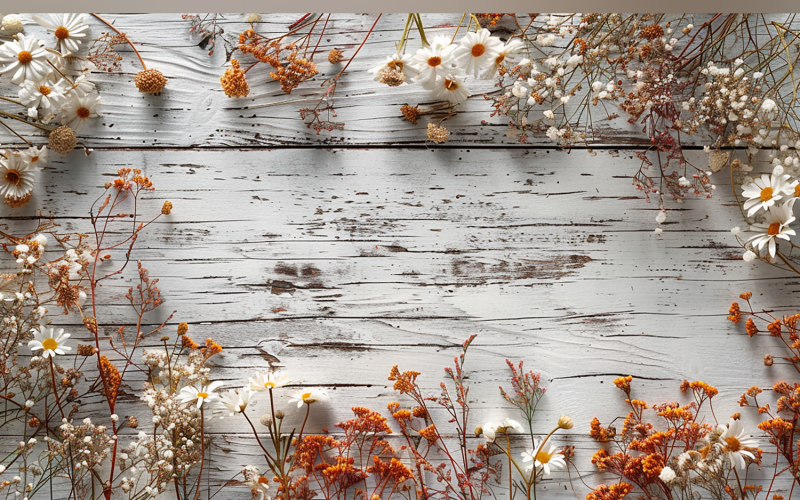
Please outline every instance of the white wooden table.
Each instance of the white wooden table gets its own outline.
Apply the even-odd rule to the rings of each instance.
[[[264,73],[249,73],[251,97],[229,100],[218,85],[224,62],[222,44],[211,58],[197,46],[180,15],[108,15],[136,42],[147,63],[165,73],[170,83],[160,97],[139,94],[131,82],[139,67],[127,52],[122,74],[95,74],[102,100],[101,117],[81,134],[93,153],[52,154],[27,208],[1,211],[0,230],[20,233],[35,229],[37,210],[55,217],[65,230],[88,232],[88,207],[120,166],[142,168],[155,184],[150,209],[157,211],[163,198],[174,203],[173,213],[143,233],[136,258],[158,279],[166,303],[152,324],[177,309],[174,322],[187,321],[194,339],[213,338],[224,347],[213,375],[232,386],[244,384],[257,368],[284,367],[298,385],[324,385],[333,397],[310,425],[314,433],[352,416],[349,407],[360,404],[385,413],[386,403],[398,399],[387,379],[391,366],[422,371],[420,384],[435,395],[444,371],[469,335],[479,334],[467,357],[474,424],[514,415],[497,390],[509,375],[504,359],[524,360],[526,368],[543,372],[547,391],[538,416],[537,431],[547,432],[563,412],[577,423],[557,441],[576,446],[577,462],[589,485],[604,480],[588,461],[599,446],[587,436],[594,415],[605,423],[627,411],[612,379],[633,374],[635,395],[650,402],[687,401],[677,388],[683,379],[704,381],[721,389],[714,408],[722,419],[738,410],[737,397],[753,384],[765,387],[791,374],[786,366],[763,367],[762,354],[778,348],[768,340],[751,339],[726,319],[728,306],[742,291],[751,290],[758,304],[794,314],[799,280],[763,264],[745,264],[730,228],[742,224],[725,171],[712,177],[716,197],[670,204],[663,235],[654,234],[658,204],[646,202],[629,180],[640,164],[632,155],[641,137],[621,119],[608,125],[606,149],[558,151],[543,137],[527,147],[504,138],[505,126],[481,97],[469,100],[460,115],[446,124],[454,135],[442,147],[425,143],[425,120],[415,126],[400,117],[399,105],[431,101],[416,85],[391,89],[373,81],[367,71],[391,51],[403,28],[403,16],[387,15],[341,82],[337,104],[344,131],[318,135],[305,127],[296,110],[319,95],[318,83],[307,83],[288,96]],[[224,482],[249,462],[264,467],[255,442],[235,419],[213,422],[219,448],[213,451],[212,481]],[[350,56],[374,19],[371,15],[336,15],[320,49],[341,48]],[[102,323],[110,330],[130,321],[127,308],[109,303]],[[299,16],[265,15],[261,31],[280,31]],[[132,274],[105,285],[108,296],[118,304]],[[127,414],[144,414],[132,387],[121,397]],[[559,498],[573,496],[562,474],[545,487]],[[83,341],[88,340],[77,316],[56,318]],[[226,30],[231,35],[245,28],[240,15],[227,15]],[[429,16],[431,25],[458,22],[458,15]],[[102,400],[85,401],[86,412],[104,414]],[[744,412],[745,424],[759,436],[754,415]],[[231,488],[218,498],[241,498],[245,491]],[[701,149],[690,153],[699,164],[707,162]],[[309,100],[273,107],[277,101]],[[333,74],[326,61],[320,71]],[[93,21],[93,34],[103,30]]]

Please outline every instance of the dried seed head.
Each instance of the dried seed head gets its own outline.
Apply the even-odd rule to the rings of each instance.
[[[87,357],[91,356],[95,354],[95,347],[91,345],[84,344],[80,344],[79,343],[77,353],[78,351],[78,355],[82,356]]]
[[[13,208],[18,208],[23,206],[29,202],[32,196],[32,193],[28,193],[20,197],[15,196],[11,195],[6,196],[4,199],[5,204]]]
[[[433,123],[428,123],[427,130],[427,138],[432,141],[438,144],[445,142],[448,140],[450,133],[445,127],[441,126],[434,125]]]
[[[133,428],[137,428],[138,426],[138,421],[135,416],[129,416],[128,419],[128,423],[129,427]]]
[[[245,72],[240,69],[240,65],[238,61],[234,59],[231,62],[231,67],[227,69],[220,79],[221,85],[225,93],[229,97],[248,97],[250,89],[245,77]]]
[[[390,69],[388,68],[383,70],[379,74],[379,81],[391,87],[395,87],[400,85],[404,83],[405,79],[404,73],[395,69]]]
[[[774,361],[773,357],[770,355],[768,354],[764,356],[764,364],[765,366],[769,366],[773,365]]]
[[[263,414],[260,418],[260,422],[263,426],[268,427],[272,426],[273,421],[272,416],[269,414]]]
[[[136,74],[135,79],[135,84],[141,93],[142,92],[158,95],[163,90],[167,83],[167,80],[159,70],[150,68],[142,71]]]
[[[161,213],[164,215],[168,215],[170,214],[173,207],[172,203],[169,201],[165,201],[162,207]]]
[[[69,126],[62,125],[51,132],[49,136],[49,148],[54,151],[60,154],[66,154],[72,151],[75,147],[77,143],[75,132]]]
[[[570,417],[566,415],[563,414],[559,417],[558,422],[558,428],[565,429],[569,429],[573,428],[574,423]]]
[[[640,37],[644,39],[651,40],[664,36],[664,28],[657,24],[652,24],[645,27],[640,33]]]
[[[409,121],[416,125],[421,113],[418,106],[412,106],[405,104],[401,107],[401,111],[405,119]]]
[[[180,323],[179,323],[177,331],[178,335],[185,335],[188,331],[188,323],[182,322]]]
[[[281,420],[285,417],[285,413],[281,410],[277,410],[275,413],[275,417],[280,420]]]
[[[90,333],[95,334],[97,333],[97,323],[95,318],[86,316],[83,321],[85,326]]]
[[[334,48],[329,52],[328,57],[328,61],[332,64],[336,64],[342,61],[343,59],[343,53],[341,50]]]

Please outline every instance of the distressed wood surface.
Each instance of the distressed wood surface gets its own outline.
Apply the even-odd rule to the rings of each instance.
[[[69,231],[89,232],[88,207],[120,166],[141,167],[157,186],[141,205],[141,213],[158,211],[164,198],[174,203],[173,213],[146,229],[135,256],[159,281],[166,304],[148,320],[155,325],[177,309],[173,323],[187,321],[194,339],[213,338],[225,347],[212,374],[232,387],[244,384],[256,369],[281,366],[292,374],[293,387],[325,386],[332,396],[308,424],[314,433],[350,417],[353,405],[384,411],[388,402],[400,399],[387,379],[391,366],[424,372],[419,382],[432,396],[464,339],[478,334],[467,358],[474,425],[514,415],[497,388],[509,385],[505,359],[524,360],[527,368],[542,372],[548,391],[538,413],[536,432],[547,432],[563,412],[577,423],[557,443],[576,445],[577,465],[591,486],[603,480],[588,461],[598,446],[587,435],[594,415],[606,423],[627,411],[612,379],[628,373],[636,377],[635,396],[653,402],[688,401],[677,389],[682,379],[703,380],[721,389],[713,407],[721,420],[738,410],[737,397],[753,384],[765,387],[792,375],[787,364],[764,368],[762,355],[779,347],[768,338],[750,338],[725,318],[729,304],[743,291],[752,291],[757,302],[780,313],[793,313],[800,281],[766,265],[745,264],[730,228],[742,224],[725,171],[712,177],[716,197],[670,204],[663,235],[653,234],[658,207],[631,186],[630,176],[640,167],[630,148],[641,138],[618,121],[602,137],[613,149],[563,151],[505,143],[503,122],[489,118],[489,103],[475,99],[453,123],[454,141],[447,147],[424,148],[424,130],[399,118],[399,105],[426,99],[414,86],[388,90],[363,72],[390,51],[402,28],[399,16],[387,19],[354,63],[338,103],[346,131],[319,137],[301,123],[294,104],[265,108],[265,104],[315,95],[319,89],[311,85],[285,97],[274,82],[252,80],[253,97],[240,102],[226,98],[218,86],[223,56],[207,57],[191,40],[179,15],[110,15],[139,45],[145,59],[171,79],[162,97],[138,96],[131,80],[138,69],[128,60],[123,74],[96,75],[103,100],[103,118],[86,135],[93,154],[52,155],[27,208],[2,211],[0,229],[15,234],[34,230],[39,209]],[[209,480],[219,485],[249,463],[264,467],[254,442],[234,418],[212,423],[217,444]],[[133,276],[129,273],[104,285],[100,326],[107,334],[131,321],[129,309],[120,304]],[[322,47],[355,48],[374,17],[339,15]],[[135,391],[141,378],[134,373],[120,397],[120,414],[148,419]],[[563,473],[545,485],[555,498],[575,497]],[[65,316],[58,321],[83,343],[88,340],[78,317]],[[88,415],[105,413],[100,398],[81,401]],[[298,16],[265,17],[278,31]],[[217,498],[242,498],[246,490],[226,489]],[[755,415],[744,412],[745,423],[759,438]],[[700,165],[708,163],[703,151],[692,151],[689,158]],[[433,24],[453,23],[454,16],[440,16]],[[244,26],[231,15],[231,33]],[[300,419],[299,410],[289,409],[289,419]]]

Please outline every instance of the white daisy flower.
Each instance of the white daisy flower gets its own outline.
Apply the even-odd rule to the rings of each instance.
[[[437,76],[440,76],[444,72],[451,71],[453,62],[452,55],[455,46],[450,44],[450,40],[446,37],[440,36],[436,36],[432,44],[417,51],[412,60],[418,72],[417,78],[424,89],[429,90],[433,89],[436,85]]]
[[[39,24],[53,31],[57,40],[56,46],[61,53],[65,55],[78,52],[80,45],[87,34],[89,27],[83,22],[84,14],[67,13],[69,14],[50,14],[50,21],[36,15],[32,15],[33,19]]]
[[[38,330],[34,329],[31,330],[34,335],[34,339],[28,342],[28,346],[32,351],[43,350],[42,356],[46,358],[58,355],[64,355],[67,351],[71,351],[71,347],[63,344],[71,336],[62,329],[60,329],[56,332],[54,328],[50,328],[43,325],[40,325]]]
[[[742,195],[748,198],[744,203],[743,207],[747,212],[748,216],[752,216],[762,208],[766,210],[780,200],[785,196],[794,194],[794,189],[798,182],[796,181],[789,182],[790,176],[783,174],[773,175],[762,174],[760,178],[755,179],[750,183],[743,185]]]
[[[43,42],[35,38],[17,34],[18,41],[9,41],[0,46],[0,74],[11,73],[11,83],[19,84],[27,80],[39,81],[46,77],[50,71],[47,61],[47,53]]]
[[[185,404],[196,401],[198,409],[207,401],[212,402],[218,398],[219,398],[219,394],[213,391],[223,385],[224,382],[216,381],[204,386],[199,384],[194,386],[187,386],[181,389],[177,397],[178,401]]]
[[[0,154],[0,196],[7,197],[21,198],[27,195],[32,191],[34,184],[34,169],[30,162],[22,155],[7,150],[4,157]]]
[[[435,87],[432,89],[434,97],[439,100],[447,100],[454,104],[458,104],[466,100],[469,96],[469,91],[464,84],[464,78],[460,78],[456,77],[451,74],[447,74],[446,76],[437,78]]]
[[[250,388],[242,388],[235,390],[227,391],[223,393],[215,401],[214,412],[221,414],[220,418],[227,416],[233,416],[244,411],[250,403],[252,397],[255,393]]]
[[[750,225],[750,231],[758,233],[748,239],[749,243],[762,254],[765,246],[768,247],[768,253],[774,259],[777,245],[776,238],[787,240],[792,236],[796,234],[794,230],[788,227],[795,219],[792,212],[793,204],[797,198],[792,198],[779,206],[775,205],[769,207],[765,219],[764,223],[758,223]]]
[[[85,74],[73,79],[73,84],[67,91],[71,94],[75,94],[80,97],[84,97],[92,93],[96,90],[95,84],[89,80]]]
[[[327,393],[324,389],[318,388],[311,389],[304,389],[296,392],[289,401],[289,403],[297,403],[297,407],[300,408],[305,404],[311,405],[310,404],[321,401],[327,401],[329,398]]]
[[[290,380],[287,374],[283,372],[269,372],[261,373],[257,372],[254,377],[249,378],[250,385],[249,386],[252,391],[262,391],[284,386],[289,384]]]
[[[745,456],[755,460],[755,456],[751,452],[746,450],[746,448],[757,448],[757,442],[746,435],[739,420],[730,419],[728,426],[721,425],[717,427],[721,432],[720,437],[721,443],[716,444],[721,448],[722,453],[727,457],[733,467],[737,467],[742,470],[746,468]]]
[[[29,108],[41,108],[45,115],[58,111],[66,99],[65,94],[66,90],[62,82],[53,83],[47,79],[36,82],[31,80],[27,80],[22,84],[18,94],[21,102]]]
[[[39,148],[32,146],[26,150],[21,152],[22,157],[34,168],[42,166],[47,162],[48,150],[46,146]],[[46,243],[46,237],[43,235],[37,235],[43,237]]]
[[[509,67],[514,65],[520,52],[524,45],[520,39],[516,38],[512,38],[501,48],[490,64],[486,64],[481,75],[481,79],[491,79],[496,75],[499,68],[502,65]]]
[[[550,475],[552,469],[562,469],[566,467],[566,463],[562,452],[556,449],[556,447],[550,444],[544,443],[540,443],[538,440],[534,440],[534,449],[522,453],[523,462],[529,462],[533,461],[532,465],[528,466],[526,470],[529,471],[534,468],[536,469],[535,474],[542,470],[545,475]],[[542,444],[546,445],[546,449],[542,447]]]
[[[474,32],[470,32],[466,34],[459,44],[453,51],[453,57],[454,63],[468,74],[472,74],[477,78],[481,71],[486,66],[491,66],[503,47],[503,43],[498,37],[492,37],[489,31],[485,28]]]
[[[376,82],[380,80],[380,73],[385,70],[391,70],[400,72],[404,74],[406,78],[406,81],[410,83],[412,78],[415,78],[419,73],[412,63],[412,58],[410,55],[406,54],[401,55],[397,53],[391,56],[387,56],[385,62],[382,64],[369,70],[373,74],[373,78]]]
[[[83,128],[87,119],[97,117],[96,109],[100,99],[99,95],[91,94],[82,97],[77,94],[71,93],[66,103],[61,107],[61,123],[70,127],[74,132],[79,133]]]
[[[498,434],[509,434],[513,431],[524,432],[522,425],[518,422],[512,419],[507,418],[500,422],[488,422],[482,426],[482,432],[488,443],[489,442],[494,442]]]

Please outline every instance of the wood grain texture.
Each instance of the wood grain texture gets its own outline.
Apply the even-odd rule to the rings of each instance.
[[[210,58],[193,44],[179,15],[109,15],[136,42],[146,60],[171,79],[162,97],[140,96],[131,82],[138,67],[127,59],[124,73],[96,75],[103,101],[102,118],[84,134],[93,154],[52,155],[28,207],[0,215],[0,230],[19,234],[35,229],[38,209],[69,231],[89,232],[88,210],[101,188],[123,166],[142,168],[157,186],[140,207],[142,214],[157,212],[165,198],[175,204],[172,214],[151,226],[138,243],[136,257],[159,280],[166,304],[147,321],[155,325],[177,310],[173,323],[187,321],[194,339],[215,338],[226,350],[216,358],[214,377],[233,387],[244,384],[254,370],[280,366],[292,373],[293,387],[325,386],[333,397],[308,424],[313,433],[351,416],[350,407],[358,405],[381,411],[398,397],[387,378],[391,366],[422,371],[421,385],[435,396],[444,371],[469,335],[478,334],[467,360],[474,425],[513,414],[497,390],[510,377],[504,359],[524,360],[526,368],[543,372],[548,391],[538,415],[537,432],[547,432],[563,412],[577,423],[558,443],[576,445],[577,465],[591,486],[605,480],[588,461],[598,446],[587,436],[592,416],[606,422],[627,412],[612,379],[628,373],[636,377],[635,396],[652,402],[687,401],[678,389],[681,379],[703,380],[721,389],[713,407],[720,420],[738,410],[737,397],[753,384],[765,387],[791,375],[788,365],[762,366],[761,355],[779,347],[768,339],[751,339],[724,318],[729,305],[742,291],[751,290],[759,304],[793,314],[800,281],[763,264],[745,264],[730,228],[742,224],[725,172],[714,176],[715,197],[670,204],[663,235],[653,234],[658,205],[646,203],[629,178],[640,167],[630,148],[642,138],[619,120],[601,130],[609,151],[565,151],[507,143],[502,120],[489,118],[489,103],[471,99],[449,128],[455,133],[448,148],[424,148],[424,125],[414,126],[399,117],[399,105],[429,99],[413,85],[391,90],[373,81],[365,71],[391,50],[403,27],[401,16],[387,16],[352,67],[337,102],[346,131],[325,136],[309,131],[297,116],[298,103],[268,106],[281,100],[314,99],[320,89],[311,84],[286,97],[266,75],[252,75],[252,98],[231,101],[219,89],[223,52]],[[226,481],[248,463],[264,467],[255,444],[235,418],[213,421],[216,444],[210,478],[213,485]],[[106,334],[131,321],[130,310],[121,304],[132,273],[105,283],[100,324]],[[337,15],[321,47],[354,50],[374,17]],[[120,396],[120,414],[148,417],[135,392],[142,376],[134,374]],[[550,498],[574,498],[563,473],[545,486]],[[65,316],[58,321],[81,341],[88,341],[78,317]],[[278,32],[298,16],[267,16],[262,30]],[[103,414],[104,406],[98,397],[80,402],[88,414]],[[232,487],[215,498],[242,498],[248,492]],[[444,30],[457,18],[444,15],[429,18]],[[225,28],[232,33],[245,27],[234,14]],[[708,162],[701,150],[687,153],[699,166]],[[747,428],[755,432],[756,415],[743,413]]]

